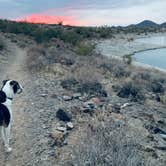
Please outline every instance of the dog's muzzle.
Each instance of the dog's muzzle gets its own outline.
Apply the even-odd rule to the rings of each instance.
[[[23,88],[24,87],[20,86],[17,93],[19,94],[23,92]]]

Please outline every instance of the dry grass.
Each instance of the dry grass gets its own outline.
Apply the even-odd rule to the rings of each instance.
[[[136,166],[143,166],[144,164],[144,159],[140,152],[139,151],[137,145],[136,138],[132,137],[128,137],[125,131],[130,130],[124,126],[120,126],[111,120],[111,121],[100,122],[99,121],[97,127],[93,128],[89,126],[87,129],[84,140],[80,140],[79,144],[74,146],[73,149],[72,158],[70,161],[64,162],[64,160],[62,165],[68,166],[66,165],[83,166]]]

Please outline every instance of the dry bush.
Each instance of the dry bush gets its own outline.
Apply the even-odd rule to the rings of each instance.
[[[92,55],[94,52],[95,46],[96,45],[88,42],[83,41],[85,42],[80,42],[76,47],[76,53],[79,55],[85,56]]]
[[[141,102],[145,100],[145,94],[143,90],[145,88],[141,88],[143,87],[139,85],[141,84],[137,84],[133,81],[125,81],[120,87],[119,85],[119,89],[117,95],[120,97],[124,98],[128,98],[132,101],[137,102]]]
[[[48,69],[50,67],[54,64],[57,63],[59,63],[63,65],[70,66],[74,64],[75,63],[74,56],[71,52],[64,49],[63,50],[55,47],[46,47],[41,45],[39,46],[35,46],[30,49],[29,50],[27,54],[28,55],[27,62],[28,67],[30,71],[39,71],[46,68]]]
[[[72,158],[71,160],[66,162],[65,164],[64,160],[62,165],[84,166],[143,166],[144,164],[144,159],[139,150],[137,142],[135,137],[127,136],[126,131],[130,130],[128,128],[124,126],[120,126],[116,123],[111,120],[112,121],[106,121],[102,123],[98,123],[98,127],[91,129],[89,126],[87,129],[85,138],[82,140],[80,140],[79,144],[74,146],[73,149]]]
[[[129,77],[131,73],[131,69],[128,68],[128,65],[127,65],[122,61],[112,58],[111,59],[107,59],[104,61],[103,59],[101,66],[100,64],[100,68],[101,68],[106,72],[110,72],[112,76],[118,78],[125,77]]]
[[[45,67],[48,62],[47,55],[46,51],[45,51],[44,47],[38,46],[32,48],[28,51],[27,56],[28,56],[27,61],[27,65],[30,71],[39,71]]]
[[[94,65],[88,64],[88,62],[85,63],[81,65],[79,62],[79,65],[72,70],[68,75],[65,80],[64,79],[61,83],[62,87],[67,89],[82,93],[83,94],[85,93],[91,95],[103,96],[107,96],[107,94],[103,87],[101,83],[100,83],[103,77],[101,73]],[[82,61],[81,63],[83,63]]]
[[[149,70],[150,71],[142,70],[144,71],[139,71],[139,68],[133,76],[132,74],[132,79],[134,80],[135,84],[143,86],[141,87],[147,91],[155,93],[162,93],[162,95],[165,91],[166,83],[166,77],[165,75],[161,73],[157,73]]]

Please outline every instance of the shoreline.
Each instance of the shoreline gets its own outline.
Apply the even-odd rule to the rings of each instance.
[[[160,44],[160,43],[158,44],[150,43],[139,42],[138,40],[146,38],[147,39],[155,37],[166,37],[166,33],[156,33],[154,34],[148,34],[147,36],[143,35],[130,34],[124,35],[126,36],[121,35],[117,35],[115,39],[109,39],[97,41],[97,44],[96,51],[100,53],[105,56],[114,58],[122,60],[122,57],[126,55],[131,55],[133,56],[134,54],[146,51],[161,49],[162,49],[166,48],[166,42],[164,39],[164,43]],[[133,60],[132,64],[136,66],[138,66],[149,69],[149,68],[157,70],[164,72],[166,72],[166,69],[161,68],[139,62]],[[134,40],[130,41],[128,40],[132,38]]]

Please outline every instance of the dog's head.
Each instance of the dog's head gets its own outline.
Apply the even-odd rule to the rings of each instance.
[[[17,81],[13,80],[5,80],[4,79],[3,84],[2,90],[7,93],[20,94],[23,90],[22,85],[21,87],[21,83],[20,85]]]

